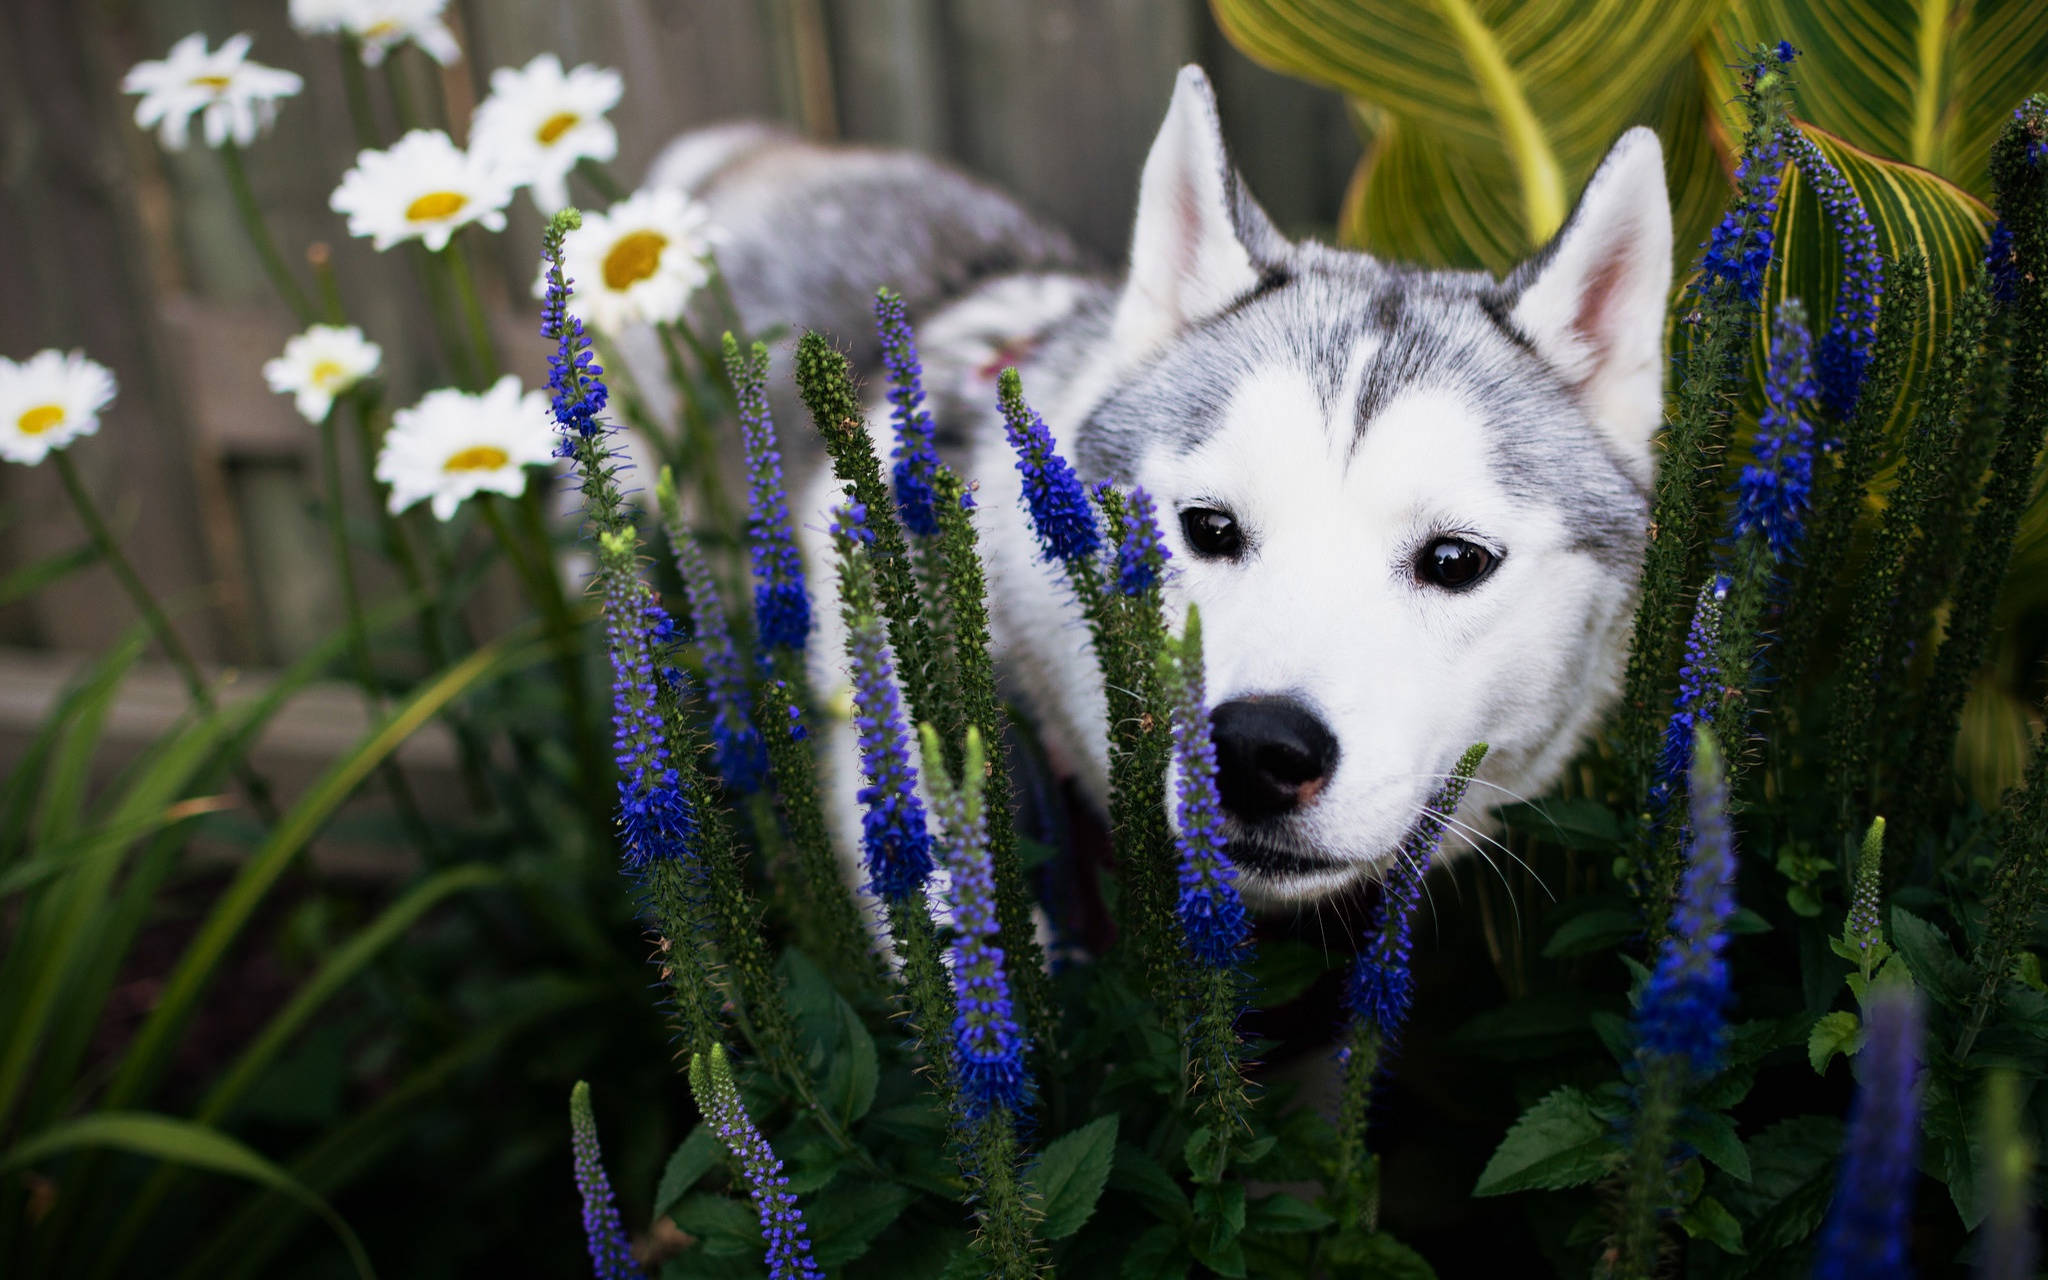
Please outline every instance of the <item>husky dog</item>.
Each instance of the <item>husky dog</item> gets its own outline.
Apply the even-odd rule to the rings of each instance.
[[[1674,244],[1660,146],[1644,128],[1621,136],[1556,239],[1502,282],[1482,273],[1416,270],[1280,235],[1230,166],[1206,76],[1184,68],[1143,172],[1127,275],[1120,281],[1077,271],[1072,245],[1000,196],[928,160],[815,147],[755,127],[686,135],[658,162],[650,180],[690,190],[727,232],[721,255],[749,326],[812,325],[852,340],[857,364],[875,351],[864,306],[878,284],[902,289],[917,317],[933,413],[962,473],[977,482],[997,660],[1009,690],[1037,720],[1049,758],[1099,807],[1106,797],[1105,702],[1086,630],[1060,568],[1039,555],[996,406],[996,374],[1009,364],[1082,477],[1142,486],[1157,500],[1172,558],[1165,592],[1170,620],[1199,605],[1230,850],[1250,902],[1266,907],[1313,901],[1375,875],[1419,819],[1426,798],[1469,744],[1490,743],[1482,776],[1509,793],[1547,787],[1616,697],[1643,543],[1664,372],[1662,339]],[[843,847],[854,847],[858,759],[843,723],[829,753]],[[798,503],[816,583],[826,590],[825,510],[839,495],[822,475]],[[811,650],[823,690],[844,687],[840,624],[828,601]]]

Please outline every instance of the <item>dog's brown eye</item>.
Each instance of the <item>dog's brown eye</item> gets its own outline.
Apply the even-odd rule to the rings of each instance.
[[[1448,590],[1456,591],[1471,587],[1490,573],[1499,559],[1495,554],[1479,544],[1461,538],[1441,537],[1428,544],[1418,557],[1415,568],[1418,580]]]
[[[1238,522],[1228,512],[1210,508],[1187,508],[1180,513],[1180,520],[1184,534],[1191,549],[1198,557],[1235,559],[1243,552],[1243,538]]]

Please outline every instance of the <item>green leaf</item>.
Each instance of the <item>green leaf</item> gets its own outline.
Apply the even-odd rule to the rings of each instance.
[[[1326,948],[1313,946],[1294,939],[1282,939],[1260,947],[1247,966],[1257,1007],[1268,1009],[1291,1002],[1301,996],[1324,974],[1342,966],[1346,958],[1334,955]]]
[[[1044,1216],[1040,1231],[1042,1239],[1062,1239],[1079,1231],[1092,1215],[1108,1177],[1115,1156],[1118,1116],[1113,1114],[1100,1118],[1048,1144],[1030,1177],[1043,1206]]]
[[[1698,1151],[1700,1155],[1740,1181],[1749,1182],[1753,1178],[1750,1160],[1728,1117],[1717,1112],[1708,1111],[1689,1114],[1675,1127],[1678,1138]]]
[[[1560,1189],[1592,1183],[1610,1171],[1619,1157],[1610,1127],[1595,1111],[1589,1094],[1567,1085],[1543,1097],[1515,1122],[1483,1170],[1472,1193],[1483,1198],[1534,1189]]]
[[[1460,1052],[1505,1061],[1523,1060],[1567,1052],[1591,1041],[1590,1013],[1605,1003],[1601,998],[1577,988],[1563,988],[1532,995],[1473,1017],[1445,1040],[1445,1046]]]
[[[836,999],[839,1038],[838,1051],[833,1054],[822,1092],[823,1099],[833,1108],[845,1125],[851,1125],[866,1115],[874,1102],[879,1078],[878,1054],[873,1039],[855,1010],[842,996]]]
[[[1191,1214],[1188,1198],[1173,1178],[1158,1161],[1138,1147],[1121,1143],[1116,1146],[1108,1184],[1111,1188],[1133,1194],[1144,1200],[1160,1215],[1176,1225],[1185,1226]]]
[[[1344,1268],[1338,1275],[1368,1277],[1372,1280],[1436,1280],[1436,1275],[1426,1260],[1409,1247],[1383,1232],[1366,1233],[1358,1230],[1345,1230],[1328,1242],[1327,1254],[1331,1263]]]
[[[1232,1181],[1197,1187],[1193,1202],[1194,1218],[1197,1229],[1195,1234],[1198,1239],[1206,1228],[1211,1246],[1220,1247],[1243,1231],[1246,1219],[1246,1197],[1244,1183]]]
[[[658,1186],[654,1204],[655,1217],[667,1215],[701,1178],[717,1166],[722,1156],[722,1148],[709,1126],[699,1123],[669,1157]]]
[[[1251,1232],[1286,1234],[1321,1231],[1336,1220],[1326,1212],[1293,1196],[1280,1193],[1252,1203],[1247,1209],[1244,1230]]]
[[[1691,1204],[1680,1214],[1679,1223],[1690,1237],[1706,1240],[1728,1253],[1738,1255],[1744,1254],[1741,1226],[1721,1203],[1711,1195],[1702,1195]]]
[[[683,1230],[699,1239],[704,1253],[710,1257],[759,1257],[763,1249],[758,1216],[750,1204],[737,1199],[705,1193],[687,1195],[672,1211],[672,1218]]]
[[[1852,1056],[1861,1049],[1864,1041],[1864,1033],[1857,1015],[1846,1011],[1835,1011],[1822,1016],[1815,1024],[1808,1040],[1808,1054],[1809,1062],[1816,1074],[1824,1075],[1833,1057],[1838,1054]]]
[[[97,548],[89,543],[50,556],[11,572],[0,580],[0,607],[27,597],[96,562],[99,557]]]
[[[1426,124],[1429,137],[1413,137],[1411,157],[1455,156],[1473,178],[1458,190],[1503,190],[1514,216],[1508,222],[1526,252],[1561,226],[1571,192],[1584,181],[1622,127],[1683,60],[1696,36],[1722,6],[1721,0],[1685,0],[1655,7],[1626,0],[1565,0],[1546,7],[1539,22],[1518,5],[1455,0],[1214,0],[1213,9],[1228,37],[1254,59],[1279,70],[1334,87],[1390,116],[1397,139]]]
[[[1743,1241],[1748,1250],[1759,1255],[1811,1240],[1820,1225],[1832,1193],[1834,1173],[1842,1149],[1843,1125],[1837,1118],[1808,1116],[1784,1121],[1763,1130],[1746,1145],[1752,1164],[1752,1180],[1747,1184],[1717,1179],[1714,1194],[1743,1227]]]
[[[103,1111],[71,1120],[22,1139],[0,1157],[0,1174],[11,1173],[54,1155],[84,1147],[110,1147],[248,1180],[286,1195],[318,1214],[339,1235],[360,1277],[374,1277],[374,1271],[356,1236],[326,1200],[255,1150],[207,1125],[153,1113]]]
[[[1183,1156],[1193,1177],[1199,1182],[1211,1182],[1220,1177],[1228,1155],[1228,1145],[1212,1127],[1200,1126],[1191,1133],[1183,1145]]]
[[[1891,913],[1892,941],[1916,983],[1938,1001],[1953,1008],[1960,1008],[1971,996],[1975,987],[1974,974],[1968,965],[1956,956],[1946,936],[1934,925],[1895,905]]]
[[[812,1236],[814,1256],[821,1267],[835,1270],[865,1255],[876,1236],[894,1222],[916,1197],[914,1191],[893,1182],[840,1180],[803,1207]],[[758,1222],[755,1224],[755,1243],[759,1246]]]
[[[1585,911],[1568,919],[1554,932],[1542,951],[1544,958],[1556,958],[1587,954],[1607,949],[1641,932],[1641,924],[1634,913],[1619,908]]]
[[[1718,63],[1728,62],[1734,40],[1787,39],[1803,52],[1793,69],[1800,114],[1861,147],[1935,172],[1983,197],[1990,193],[1985,159],[1998,130],[2025,95],[2048,86],[2048,7],[2029,0],[1987,0],[1974,4],[1927,4],[1909,0],[1860,0],[1852,5],[1819,0],[1740,0],[1716,27]]]
[[[1515,803],[1501,806],[1496,813],[1509,827],[1537,839],[1575,850],[1606,852],[1619,848],[1622,836],[1620,823],[1612,809],[1598,801],[1586,798],[1548,800],[1535,803]]]
[[[1185,1280],[1190,1261],[1182,1242],[1180,1232],[1169,1226],[1162,1225],[1153,1227],[1140,1234],[1124,1259],[1118,1274],[1120,1280]]]

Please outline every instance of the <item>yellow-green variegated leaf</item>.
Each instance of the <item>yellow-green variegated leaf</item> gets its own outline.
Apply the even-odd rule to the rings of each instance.
[[[1802,123],[1801,128],[1854,186],[1875,227],[1880,252],[1890,261],[1915,248],[1928,259],[1927,314],[1921,319],[1912,362],[1902,383],[1901,403],[1917,401],[1920,379],[1928,367],[1959,295],[1973,283],[1988,234],[1990,213],[1977,199],[1950,182],[1928,171],[1877,157],[1818,127]],[[1789,296],[1804,299],[1816,335],[1826,329],[1843,269],[1843,258],[1835,234],[1812,188],[1788,162],[1780,195],[1778,254],[1765,286],[1765,302],[1772,307]]]
[[[1439,267],[1480,268],[1501,275],[1527,252],[1513,196],[1512,178],[1498,164],[1487,166],[1471,153],[1448,144],[1426,121],[1387,116],[1374,127],[1371,143],[1352,180],[1339,221],[1343,242],[1393,261]]]
[[[1737,0],[1713,28],[1719,64],[1741,62],[1738,44],[1788,40],[1802,52],[1793,70],[1799,114],[1867,150],[1926,168],[1983,197],[1990,193],[1985,160],[1998,130],[2024,96],[2048,86],[2048,3],[2038,0]],[[1733,96],[1733,71],[1723,71],[1723,101]]]
[[[1486,198],[1504,200],[1517,215],[1511,229],[1524,251],[1539,244],[1561,225],[1571,193],[1582,185],[1606,149],[1726,4],[1721,0],[1432,0],[1211,0],[1218,22],[1238,47],[1272,68],[1338,88],[1391,114],[1402,127],[1421,123],[1457,159],[1401,158],[1399,148],[1420,149],[1422,134],[1392,143],[1404,164],[1440,164],[1484,175],[1504,174],[1510,186]]]

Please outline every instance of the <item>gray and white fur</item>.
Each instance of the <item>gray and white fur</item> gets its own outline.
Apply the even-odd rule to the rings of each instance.
[[[852,346],[858,364],[875,358],[869,307],[876,286],[899,288],[913,307],[935,416],[962,472],[978,484],[995,645],[1006,688],[1037,721],[1049,757],[1097,807],[1106,804],[1105,704],[1086,630],[1062,573],[1038,554],[996,405],[996,374],[1009,363],[1082,477],[1142,485],[1157,500],[1171,553],[1168,617],[1200,605],[1233,847],[1248,898],[1263,907],[1314,901],[1376,874],[1417,820],[1427,795],[1472,742],[1492,745],[1463,822],[1483,824],[1488,794],[1536,794],[1550,784],[1617,696],[1643,541],[1663,383],[1662,330],[1672,271],[1672,231],[1658,139],[1642,128],[1621,136],[1556,239],[1502,282],[1482,273],[1412,269],[1280,235],[1230,167],[1206,76],[1185,67],[1143,171],[1128,271],[1121,280],[1083,273],[1070,242],[985,186],[915,155],[815,147],[756,127],[727,127],[680,138],[649,177],[703,199],[726,235],[719,256],[749,326],[819,327]],[[843,720],[827,733],[836,825],[849,858],[856,845],[858,760]],[[817,592],[830,592],[824,513],[840,496],[822,471],[793,495]],[[843,630],[828,598],[811,649],[818,687],[844,705]],[[1221,515],[1236,533],[1235,554],[1202,554],[1190,539]],[[1430,566],[1487,566],[1458,590]]]

